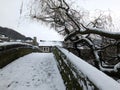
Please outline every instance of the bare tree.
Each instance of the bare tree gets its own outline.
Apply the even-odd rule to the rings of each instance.
[[[101,51],[106,48],[110,46],[111,46],[111,43],[107,44],[109,45],[98,44],[98,45],[94,42],[95,38],[95,35],[97,35],[101,38],[98,38],[101,40],[109,38],[110,40],[113,39],[116,41],[112,43],[114,45],[116,45],[116,42],[117,44],[120,38],[120,33],[118,33],[108,32],[109,29],[114,29],[114,25],[112,23],[112,19],[110,15],[104,15],[104,13],[100,11],[99,16],[95,18],[95,19],[91,21],[89,17],[89,12],[82,10],[78,11],[72,8],[66,1],[67,0],[34,0],[34,2],[31,7],[30,15],[32,19],[36,19],[44,22],[50,25],[59,33],[65,36],[66,36],[64,40],[65,42],[69,42],[68,41],[72,44],[75,49],[79,51],[78,45],[82,45],[81,46],[85,45],[89,47],[92,51],[93,55],[95,58],[95,62],[97,67],[99,68],[104,67],[102,64],[100,54],[101,56],[100,51]]]

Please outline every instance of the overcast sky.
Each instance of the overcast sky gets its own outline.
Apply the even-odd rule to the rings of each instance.
[[[46,26],[40,23],[38,23],[35,21],[29,21],[26,17],[26,15],[24,18],[23,14],[24,16],[27,10],[24,10],[22,16],[20,14],[20,9],[22,1],[22,0],[4,0],[0,0],[0,26],[5,27],[13,28],[15,30],[27,36],[33,37],[36,36],[38,37],[38,41],[41,40],[62,40],[64,39],[60,36],[59,35],[58,33]],[[28,0],[23,0],[24,2],[25,3],[24,5],[24,9],[27,9],[27,7],[25,6]]]
[[[26,20],[26,19],[21,16],[20,15],[20,9],[22,1],[24,1],[24,3],[26,3],[28,3],[26,2],[30,0],[0,0],[0,26],[12,28],[23,34],[27,36],[31,36],[32,37],[37,36],[40,41],[40,39],[49,40],[62,40],[60,36],[53,30],[51,30],[47,27],[44,25],[40,24],[36,22]],[[76,5],[78,5],[90,11],[92,11],[97,9],[108,10],[112,10],[110,11],[114,12],[114,17],[119,18],[120,16],[120,0],[71,0],[76,2],[77,1]],[[24,8],[26,8],[25,5],[26,4],[24,4]],[[75,4],[74,2],[73,4]]]

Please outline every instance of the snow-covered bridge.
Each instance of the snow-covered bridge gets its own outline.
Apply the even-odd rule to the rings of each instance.
[[[57,47],[56,46],[53,50],[54,54],[52,53],[32,53],[22,57],[16,60],[9,64],[5,67],[1,69],[0,70],[0,90],[67,90],[65,89],[70,90],[120,90],[120,85],[119,83],[103,73],[83,60],[74,55],[63,48]]]
[[[65,85],[64,87],[63,81],[60,74],[58,69],[54,58],[52,53],[32,53],[28,55],[27,55],[16,60],[2,69],[0,71],[0,90],[65,90]]]

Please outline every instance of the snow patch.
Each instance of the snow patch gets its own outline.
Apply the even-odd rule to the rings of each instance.
[[[120,62],[114,66],[114,71],[117,72],[118,72],[119,69],[120,71]]]
[[[2,42],[1,44],[0,42],[0,46],[4,46],[11,45],[19,44],[24,45],[29,45],[33,46],[31,44],[19,42]]]
[[[0,72],[0,90],[65,90],[65,87],[62,79],[56,64],[54,57],[52,53],[32,53],[28,55],[27,55],[16,60],[2,69]]]
[[[102,72],[103,71],[100,71],[94,67],[83,60],[76,56],[70,52],[62,48],[58,47],[67,57],[70,62],[77,68],[77,71],[81,73],[81,71],[84,75],[85,76],[95,85],[101,90],[120,90],[120,84],[116,81]]]

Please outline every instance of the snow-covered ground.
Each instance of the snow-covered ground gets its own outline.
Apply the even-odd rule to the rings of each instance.
[[[54,57],[52,53],[32,53],[30,54],[20,58],[8,65],[2,69],[0,71],[0,90],[65,90],[65,87],[63,81],[61,77],[55,61]]]

